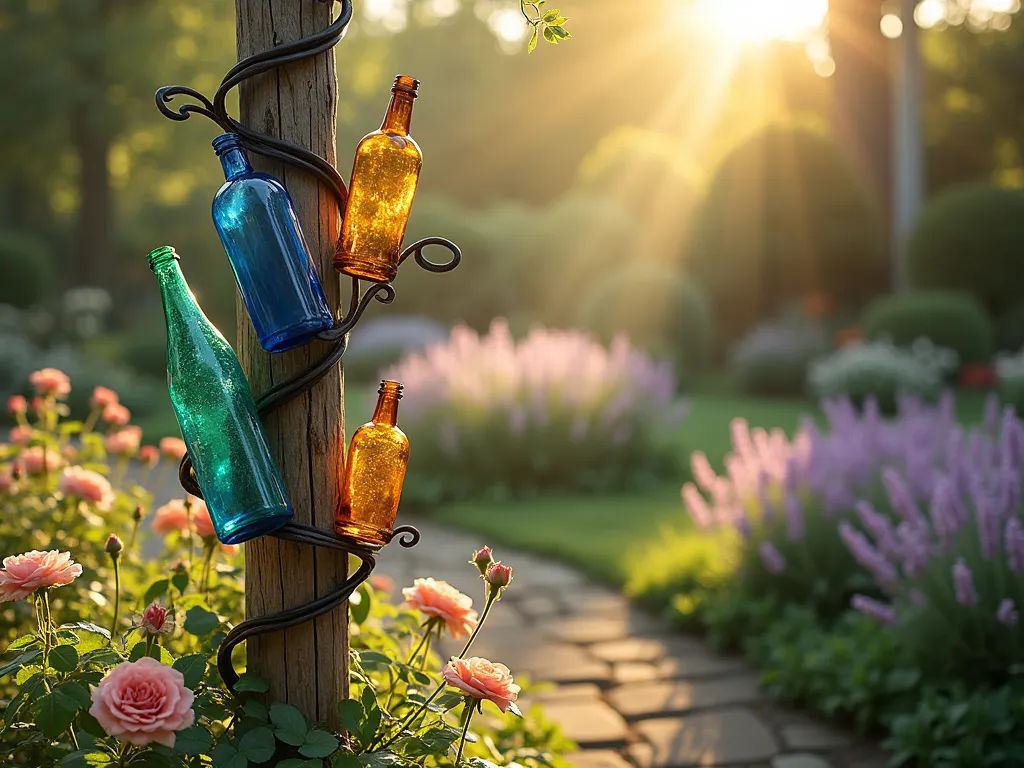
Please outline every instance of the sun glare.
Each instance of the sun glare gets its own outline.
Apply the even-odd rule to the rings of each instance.
[[[828,0],[698,0],[694,9],[697,15],[697,20],[716,34],[733,41],[751,43],[779,40],[796,41],[807,39],[820,29],[828,12]]]

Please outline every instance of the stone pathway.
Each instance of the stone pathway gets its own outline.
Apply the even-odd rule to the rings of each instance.
[[[714,655],[699,641],[673,632],[617,593],[594,584],[569,567],[533,556],[498,548],[498,556],[514,569],[514,583],[494,610],[472,653],[507,664],[516,676],[538,683],[553,683],[549,690],[522,697],[523,710],[538,702],[581,748],[567,759],[580,768],[682,768],[692,766],[741,766],[751,768],[882,768],[886,762],[881,752],[851,736],[769,702],[758,688],[756,674],[742,659]],[[423,539],[410,551],[393,545],[382,551],[376,572],[391,576],[398,589],[428,575],[448,582],[481,603],[482,585],[467,559],[483,542],[480,537],[417,520]]]

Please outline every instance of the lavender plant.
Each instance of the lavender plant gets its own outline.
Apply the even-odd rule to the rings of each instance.
[[[723,531],[733,538],[741,587],[756,597],[770,596],[813,607],[822,615],[836,615],[846,607],[853,591],[862,590],[877,594],[877,589],[851,556],[838,533],[837,522],[857,521],[853,514],[858,500],[879,498],[883,485],[904,474],[913,481],[907,493],[926,494],[933,468],[943,460],[950,435],[957,431],[952,397],[947,394],[935,408],[910,397],[901,398],[896,419],[884,420],[875,401],[869,398],[859,410],[848,397],[823,402],[824,429],[808,417],[791,440],[780,430],[751,429],[743,419],[732,424],[732,452],[725,458],[725,472],[719,476],[702,453],[692,455],[692,468],[696,482],[683,487],[683,499],[697,526]]]
[[[969,683],[1005,683],[1012,667],[1024,661],[1024,645],[1019,612],[1024,603],[1024,527],[1021,510],[1021,489],[1024,472],[1024,425],[1009,406],[1000,415],[996,399],[989,398],[984,425],[966,430],[954,428],[943,442],[944,458],[928,470],[918,465],[886,476],[887,500],[896,517],[890,518],[865,501],[856,506],[863,533],[844,522],[839,531],[850,552],[886,596],[884,601],[856,594],[853,607],[883,623],[911,651],[921,669],[942,679],[959,679]]]
[[[399,420],[414,446],[404,500],[422,503],[483,496],[501,498],[553,487],[593,490],[640,485],[670,474],[676,467],[675,451],[665,440],[665,431],[685,416],[685,406],[675,400],[676,383],[670,363],[656,363],[619,336],[607,349],[582,332],[535,329],[517,342],[504,321],[497,320],[485,336],[463,326],[454,328],[447,344],[430,346],[424,353],[413,354],[384,374],[406,385]]]

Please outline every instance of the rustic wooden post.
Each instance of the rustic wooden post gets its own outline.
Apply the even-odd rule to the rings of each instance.
[[[339,473],[344,453],[343,381],[340,366],[308,391],[266,419],[267,433],[295,508],[297,522],[329,530],[338,495]],[[336,702],[347,695],[348,659],[347,609],[346,605],[309,623],[248,641],[248,668],[270,681],[270,696],[297,706],[310,719],[337,725]],[[275,69],[240,85],[240,121],[254,130],[304,146],[334,164],[335,160],[336,80],[333,50],[310,59]],[[311,601],[341,584],[347,572],[346,555],[266,537],[246,544],[246,614],[253,618]],[[237,48],[240,59],[320,31],[330,24],[333,4],[312,0],[236,0]],[[305,237],[331,306],[337,306],[340,285],[331,264],[338,233],[338,211],[333,196],[309,175],[253,154],[253,166],[281,178],[292,196]],[[325,353],[324,344],[315,344],[301,350],[272,356],[263,352],[241,302],[237,305],[238,356],[257,396],[273,384],[308,368]]]

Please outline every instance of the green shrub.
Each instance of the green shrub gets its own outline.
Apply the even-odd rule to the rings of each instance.
[[[814,361],[808,370],[808,390],[819,399],[847,397],[859,404],[872,399],[884,413],[895,413],[900,399],[907,396],[933,401],[941,393],[944,381],[958,366],[958,356],[950,350],[936,347],[929,341],[920,338],[909,350],[896,347],[888,340],[878,341],[845,347]]]
[[[923,291],[902,295],[887,296],[872,302],[865,311],[861,325],[865,338],[872,339],[888,338],[898,346],[909,346],[922,337],[937,345],[956,351],[961,363],[986,362],[992,358],[994,334],[992,323],[983,305],[970,294],[950,291]]]
[[[852,170],[835,142],[829,137],[802,127],[768,126],[734,149],[717,168],[696,224],[693,273],[709,288],[722,341],[733,342],[759,321],[775,315],[787,303],[814,293],[827,293],[840,305],[859,305],[886,283],[885,244],[876,205]]]
[[[577,325],[585,330],[594,332],[607,342],[619,333],[625,333],[632,342],[654,353],[674,360],[681,376],[692,375],[702,370],[709,361],[713,343],[713,322],[709,305],[700,286],[686,279],[679,270],[652,266],[638,270],[630,266],[609,274],[586,293],[579,307]]]
[[[0,304],[6,304],[21,308],[27,308],[44,301],[52,289],[54,272],[49,252],[42,243],[30,237],[7,231],[0,231],[0,269],[5,277],[0,283]]]
[[[761,324],[755,328],[743,338],[734,351],[732,359],[732,367],[741,391],[753,394],[773,396],[797,396],[805,393],[808,367],[815,358],[830,350],[829,337],[824,327],[811,322],[791,320]]]
[[[918,288],[966,291],[976,296],[993,315],[998,316],[1015,304],[1024,301],[1024,192],[994,187],[988,184],[967,184],[952,187],[929,202],[919,217],[909,243],[909,266],[913,284]]]
[[[1017,352],[1024,348],[1024,302],[1010,306],[996,321],[996,346],[997,350],[1005,352]]]
[[[150,376],[160,379],[166,378],[167,366],[165,333],[161,330],[135,334],[126,340],[122,353],[123,362],[138,374]]]

